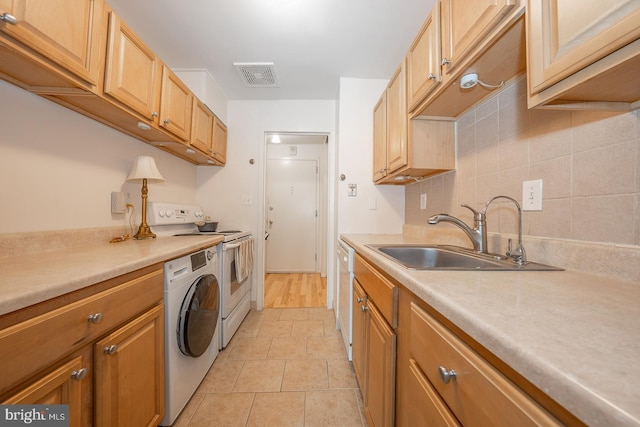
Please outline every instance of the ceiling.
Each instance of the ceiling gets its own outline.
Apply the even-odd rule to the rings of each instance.
[[[337,98],[340,77],[359,78],[390,79],[434,4],[434,0],[143,0],[107,0],[112,7],[148,46],[172,69],[186,68],[207,69],[230,100],[328,100]],[[279,88],[246,88],[234,67],[233,62],[274,62]]]

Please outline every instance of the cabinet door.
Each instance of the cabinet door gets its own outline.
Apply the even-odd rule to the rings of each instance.
[[[216,117],[214,117],[214,124],[213,147],[213,151],[212,153],[213,157],[219,165],[224,165],[226,162],[227,136],[227,127]]]
[[[95,344],[95,388],[96,394],[95,423],[96,427],[125,426],[157,426],[164,414],[164,346],[163,305],[158,305]]]
[[[161,68],[159,59],[114,12],[109,12],[109,19],[105,73],[104,92],[133,110],[152,122],[157,124],[159,94],[161,79]]]
[[[352,322],[352,355],[354,370],[363,395],[363,399],[366,401],[365,353],[366,339],[366,328],[367,310],[362,308],[366,307],[366,296],[358,280],[354,278],[353,287],[353,294],[352,311],[353,315]]]
[[[83,397],[83,382],[90,381],[90,374],[82,355],[77,356],[39,377],[28,386],[2,402],[2,404],[44,404],[57,405],[62,404],[69,405],[69,426],[78,427],[84,425],[82,419]]]
[[[167,66],[163,66],[162,77],[162,84],[159,125],[185,141],[189,141],[192,115],[192,95],[190,91],[186,86]]]
[[[373,180],[377,181],[383,178],[387,175],[387,138],[386,131],[387,133],[386,91],[376,105],[374,109],[374,115],[373,120],[374,124],[373,135]]]
[[[198,149],[209,157],[212,153],[213,131],[214,117],[213,113],[201,102],[195,97],[193,97],[192,125],[191,126],[191,145]]]
[[[405,65],[403,60],[401,65],[392,78],[387,89],[387,105],[386,109],[387,119],[387,174],[390,174],[408,164],[407,125],[408,121],[406,95]]]
[[[4,32],[92,85],[96,85],[99,77],[100,46],[102,31],[103,0],[0,0],[0,15],[6,13],[14,16],[18,20],[16,25],[0,21],[0,31]]]
[[[640,3],[636,0],[621,0],[616,2],[598,1],[564,1],[552,0],[532,1],[527,2],[528,74],[531,92],[536,93],[591,64],[640,37]]]
[[[440,7],[436,4],[427,18],[423,26],[410,49],[407,55],[407,71],[408,101],[409,111],[412,111],[426,95],[432,91],[442,80],[441,69]]]
[[[373,303],[369,301],[368,305],[367,332],[367,349],[365,355],[366,361],[366,389],[365,412],[369,423],[373,426],[381,426],[392,427],[394,423],[395,389],[396,335]]]
[[[445,72],[452,70],[458,65],[459,60],[463,59],[467,52],[481,42],[483,37],[487,35],[510,9],[514,7],[517,0],[441,0],[442,24],[442,47],[443,65],[446,65]]]

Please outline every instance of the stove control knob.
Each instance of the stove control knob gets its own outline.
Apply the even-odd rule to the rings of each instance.
[[[201,217],[203,216],[203,212],[199,210],[196,210],[195,212],[195,216],[197,217]]]
[[[173,211],[171,210],[167,210],[166,212],[166,216],[169,217],[171,217],[173,215]]]
[[[214,256],[215,255],[213,251],[207,250],[206,254],[207,260],[211,261]]]
[[[163,209],[159,209],[159,211],[158,212],[160,217],[164,217],[166,213],[167,212]]]

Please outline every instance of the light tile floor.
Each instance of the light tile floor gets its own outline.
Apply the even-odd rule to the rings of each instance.
[[[362,408],[362,401],[351,363],[347,359],[340,332],[335,328],[335,311],[324,308],[284,308],[250,312],[229,344],[218,356],[212,367],[194,395],[174,424],[178,427],[229,426],[317,426],[367,427]]]

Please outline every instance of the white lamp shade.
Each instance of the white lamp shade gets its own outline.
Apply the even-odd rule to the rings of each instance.
[[[150,182],[162,182],[164,180],[157,167],[153,158],[149,156],[138,156],[135,161],[127,178],[127,181],[141,181],[146,178]]]

